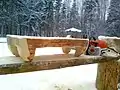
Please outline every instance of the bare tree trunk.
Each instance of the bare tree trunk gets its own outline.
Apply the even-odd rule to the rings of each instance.
[[[4,32],[3,33],[4,29],[4,24],[2,24],[1,31],[1,35],[3,38],[3,34]]]

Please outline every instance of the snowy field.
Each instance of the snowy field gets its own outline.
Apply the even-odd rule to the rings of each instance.
[[[85,65],[73,67],[71,67],[60,69],[48,70],[32,72],[25,73],[13,74],[4,75],[0,75],[0,90],[96,90],[95,85],[95,81],[97,73],[97,64],[92,64],[90,65]],[[43,49],[37,49],[36,54],[37,55],[39,55],[39,53],[44,54],[49,54],[53,53],[57,54],[62,53],[61,49],[59,48],[45,48]],[[7,44],[5,43],[0,43],[0,58],[7,56],[13,56],[9,50],[8,51]],[[5,39],[3,40],[4,39],[1,40],[5,41]]]

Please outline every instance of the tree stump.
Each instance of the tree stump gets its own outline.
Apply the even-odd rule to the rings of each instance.
[[[96,88],[99,90],[118,90],[117,83],[118,85],[119,74],[119,70],[118,61],[107,61],[109,62],[99,63],[98,65],[98,69],[96,81]]]

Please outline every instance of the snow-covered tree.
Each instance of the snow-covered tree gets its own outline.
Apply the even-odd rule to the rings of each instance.
[[[106,23],[107,24],[106,27],[106,34],[112,36],[116,36],[120,37],[120,1],[118,0],[111,0],[109,11],[108,14],[109,12]]]
[[[67,27],[67,10],[65,4],[63,2],[63,5],[61,9],[60,18],[59,24],[60,28],[60,30],[65,30]]]
[[[70,14],[69,27],[73,27],[78,28],[80,27],[79,19],[81,18],[79,18],[78,9],[76,4],[76,0],[74,0],[73,3],[70,13]]]
[[[104,32],[104,27],[106,18],[106,14],[108,11],[107,9],[109,5],[109,1],[111,0],[0,0],[0,36],[4,36],[7,34],[18,34],[23,35],[50,36],[55,36],[60,34],[58,33],[62,31],[61,30],[67,29],[71,27],[74,27],[80,29],[86,33],[88,33],[90,36],[92,31],[93,31],[98,35],[100,34],[98,33]],[[119,5],[115,3],[117,2],[118,3],[120,2],[116,0],[111,2],[111,6],[109,10],[110,10],[107,20],[108,29],[106,30],[107,32],[110,27],[114,28],[114,30],[112,31],[116,33],[117,29],[115,29],[117,27],[113,27],[115,25],[119,24],[119,17],[115,18],[117,19],[116,22],[111,23],[112,21],[113,16],[115,16],[114,13],[117,13],[119,16]]]
[[[59,28],[60,30],[59,26],[60,18],[60,14],[61,4],[62,0],[55,0],[54,7],[54,25],[55,23],[54,27],[54,31],[57,33],[55,34],[59,33]]]
[[[53,36],[54,32],[53,30],[54,20],[53,18],[54,12],[53,0],[46,0],[46,4],[45,11],[46,17],[45,21],[47,22],[46,28],[45,32],[46,30],[46,35],[49,36]]]
[[[99,1],[97,0],[85,0],[83,4],[82,11],[82,16],[83,14],[82,19],[82,29],[83,29],[86,34],[87,32],[87,34],[90,38],[94,33],[94,37],[96,35],[97,37],[97,32],[99,28],[100,18],[100,8]]]

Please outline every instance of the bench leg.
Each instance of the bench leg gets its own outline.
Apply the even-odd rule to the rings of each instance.
[[[35,55],[35,52],[36,48],[35,48],[31,46],[32,47],[28,47],[30,54],[29,58],[28,56],[29,61],[32,61]]]
[[[19,54],[16,46],[14,45],[8,45],[9,50],[13,53],[12,54],[16,56],[17,57],[19,57]]]
[[[75,47],[75,57],[78,57],[82,54],[83,54],[83,50],[84,50],[83,47],[79,46],[80,47]],[[82,53],[81,53],[81,52],[82,52]]]
[[[17,49],[18,47],[18,51],[21,58],[26,61],[32,61],[34,57],[35,53],[35,48],[30,47],[32,48],[28,47],[30,48],[21,48],[25,46],[18,46]]]
[[[71,48],[69,47],[62,47],[62,49],[63,53],[68,54],[70,52]]]
[[[26,61],[32,61],[34,57],[35,53],[35,48],[33,48],[33,46],[28,44],[26,39],[21,39],[19,40],[18,38],[18,43],[16,43],[18,52],[21,58]]]
[[[119,72],[118,62],[116,61],[108,61],[110,62],[100,63],[98,65],[98,69],[96,81],[96,86],[97,90],[118,90],[117,85],[118,84]]]

